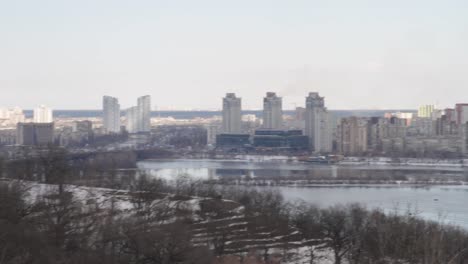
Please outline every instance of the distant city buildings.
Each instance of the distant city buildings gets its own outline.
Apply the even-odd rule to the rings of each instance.
[[[0,119],[8,119],[9,117],[9,109],[5,108],[0,108]]]
[[[457,135],[459,132],[457,121],[456,119],[455,110],[450,108],[447,108],[443,110],[443,114],[438,118],[434,120],[433,131],[434,134],[440,136]]]
[[[282,102],[282,98],[277,96],[275,92],[268,92],[266,96],[263,101],[263,129],[281,129],[283,126],[283,119]]]
[[[104,96],[103,99],[103,124],[104,132],[107,133],[118,133],[121,131],[120,112],[120,105],[117,98],[109,96]]]
[[[305,108],[303,107],[296,107],[293,115],[283,115],[283,125],[284,129],[295,130],[300,130],[305,131]]]
[[[72,132],[88,133],[92,133],[93,129],[93,125],[91,121],[87,120],[82,120],[84,121],[75,121],[73,124],[72,128]]]
[[[455,112],[457,125],[461,125],[459,126],[466,124],[468,121],[468,104],[456,104],[455,107]]]
[[[322,155],[332,153],[361,156],[368,155],[451,158],[466,157],[468,146],[468,104],[459,103],[452,108],[436,109],[431,105],[421,106],[416,116],[415,111],[386,113],[379,116],[366,116],[357,111],[347,113],[360,116],[347,116],[340,111],[335,115],[340,118],[335,120],[326,107],[324,98],[316,92],[310,92],[306,98],[304,107],[296,107],[295,111],[289,111],[283,116],[282,98],[269,91],[263,99],[263,124],[260,111],[250,111],[242,116],[242,100],[233,93],[227,93],[223,100],[222,116],[216,115],[190,119],[191,115],[182,119],[175,117],[155,118],[152,123],[159,129],[151,131],[151,96],[142,96],[137,99],[137,105],[129,108],[125,112],[125,128],[131,135],[124,134],[108,136],[103,134],[120,133],[120,107],[117,97],[103,96],[103,126],[101,127],[99,118],[84,120],[74,117],[57,119],[52,123],[52,110],[44,106],[34,109],[34,116],[27,119],[20,108],[0,109],[0,146],[13,145],[42,146],[52,143],[74,148],[91,146],[97,142],[114,142],[125,139],[124,147],[131,146],[137,137],[145,137],[144,144],[148,142],[148,138],[157,134],[162,141],[157,144],[200,149],[207,145],[221,151],[250,153],[254,151],[261,153],[289,154],[293,151],[300,155],[306,155],[307,151],[315,155]],[[158,131],[162,125],[167,125],[166,131]]]
[[[332,151],[332,136],[331,117],[328,111],[325,106],[324,97],[320,97],[318,93],[312,91],[306,98],[305,123],[305,133],[309,138],[310,150],[316,153],[327,153]]]
[[[338,126],[336,141],[337,145],[336,151],[341,154],[358,156],[370,154],[400,157],[424,157],[453,158],[460,157],[466,153],[468,144],[466,130],[468,126],[468,122],[459,126],[453,119],[453,109],[448,109],[443,111],[433,110],[431,118],[423,117],[415,117],[409,122],[406,118],[401,118],[391,115],[386,115],[386,117],[346,117],[341,119]]]
[[[126,130],[130,133],[145,133],[150,132],[151,128],[151,99],[149,95],[148,95],[137,98],[137,106],[133,106],[126,110]]]
[[[17,144],[16,143],[16,129],[1,129],[0,132],[0,146],[11,145]]]
[[[17,128],[17,140],[16,145],[36,146],[43,146],[54,143],[54,123],[18,123]]]
[[[258,129],[261,127],[261,119],[259,118],[257,118],[257,116],[253,114],[245,114],[247,115],[242,115],[241,130],[244,134],[245,133],[252,135],[256,132],[254,131]]]
[[[342,118],[338,127],[337,140],[338,152],[345,155],[353,155],[366,153],[368,151],[369,135],[368,136],[369,128],[369,121],[367,118],[353,117],[349,117],[347,118]]]
[[[235,93],[227,93],[223,99],[222,118],[222,133],[241,133],[241,98],[236,97]]]
[[[60,128],[56,128],[55,133],[55,141],[59,143],[60,146],[71,147],[83,147],[89,144],[92,144],[92,140],[97,133],[93,130],[93,122],[90,120],[79,120],[77,121],[73,121],[70,126],[65,126]]]
[[[411,120],[411,124],[408,127],[408,134],[406,135],[413,136],[429,136],[435,134],[434,131],[434,120],[432,120],[432,118],[423,117],[425,118],[420,117],[416,117]]]
[[[418,112],[418,117],[423,118],[431,118],[432,114],[435,109],[435,106],[433,105],[423,105],[419,107]]]
[[[406,125],[410,126],[412,121],[415,117],[415,113],[407,112],[396,112],[392,113],[385,113],[384,117],[388,119],[390,119],[394,117],[400,119],[405,120]]]
[[[256,115],[252,114],[245,114],[244,116],[243,114],[241,118],[242,122],[257,122],[257,118]]]
[[[40,106],[34,109],[33,116],[33,122],[36,123],[49,123],[53,122],[53,114],[52,109],[49,108],[44,105],[40,105]]]
[[[216,138],[219,133],[220,127],[219,129],[219,125],[215,124],[210,124],[212,125],[206,125],[205,127],[207,131],[207,144],[212,146],[216,144]]]
[[[306,109],[303,107],[296,107],[295,110],[295,120],[298,121],[305,121],[305,117]]]
[[[14,107],[16,108],[0,108],[0,126],[5,127],[16,127],[17,124],[21,122],[25,122],[25,116],[22,109],[18,107]]]

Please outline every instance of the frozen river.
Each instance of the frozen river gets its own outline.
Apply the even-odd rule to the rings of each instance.
[[[233,178],[243,178],[247,176],[255,179],[270,178],[329,179],[342,179],[346,178],[363,179],[449,179],[453,181],[466,181],[468,173],[466,169],[447,167],[443,168],[425,167],[391,166],[325,166],[310,164],[273,161],[268,162],[229,161],[215,160],[153,160],[140,162],[138,166],[154,175],[168,179],[172,179],[180,175],[188,175],[194,178],[203,179],[228,177]],[[357,202],[370,208],[378,207],[386,211],[396,211],[403,214],[409,210],[424,218],[454,224],[468,228],[468,185],[452,186],[401,187],[397,185],[392,185],[376,187],[366,187],[360,186],[344,187],[336,184],[335,186],[312,187],[272,187],[279,189],[287,200],[293,201],[298,199],[324,206]]]

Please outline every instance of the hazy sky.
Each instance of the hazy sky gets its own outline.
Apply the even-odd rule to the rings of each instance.
[[[305,96],[310,91],[317,91],[326,97],[326,104],[332,109],[395,108],[416,108],[419,104],[436,103],[442,107],[450,106],[457,102],[468,102],[468,0],[257,0],[165,0],[0,0],[0,106],[16,106],[31,108],[39,104],[45,104],[57,109],[96,109],[101,107],[102,94],[118,96],[124,108],[134,104],[138,95],[151,94],[154,106],[163,107],[208,109],[221,107],[221,97],[227,92],[234,92],[243,97],[243,108],[260,108],[265,91],[275,91],[284,97],[284,108],[303,105]]]

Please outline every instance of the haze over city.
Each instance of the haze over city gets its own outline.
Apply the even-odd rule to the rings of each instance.
[[[421,104],[430,103],[445,108],[455,103],[468,101],[466,90],[468,83],[468,39],[467,2],[458,0],[438,1],[364,1],[329,0],[313,1],[195,1],[46,1],[1,1],[0,6],[0,83],[0,105],[33,109],[39,103],[58,109],[100,109],[102,95],[117,96],[125,108],[132,105],[136,94],[152,94],[152,104],[162,109],[220,109],[220,98],[227,92],[234,92],[243,99],[243,109],[262,109],[261,99],[267,91],[275,91],[284,98],[283,108],[288,109],[303,105],[308,92],[317,91],[327,98],[327,104],[330,109],[415,109]]]

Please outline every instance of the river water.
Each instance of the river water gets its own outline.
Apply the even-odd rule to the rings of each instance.
[[[139,168],[147,171],[151,174],[170,180],[181,175],[186,175],[199,179],[246,179],[284,179],[333,180],[350,178],[364,180],[435,180],[466,181],[468,173],[466,169],[451,167],[438,168],[432,167],[384,166],[327,166],[310,164],[275,161],[251,162],[243,161],[207,160],[150,160],[138,163]],[[423,218],[461,226],[468,229],[468,185],[427,185],[423,187],[410,187],[396,184],[390,185],[353,185],[353,186],[338,184],[336,185],[320,185],[313,187],[300,187],[301,185],[290,187],[260,187],[264,188],[278,188],[288,201],[301,200],[323,206],[329,206],[337,204],[360,203],[370,208],[378,207],[388,212],[395,211],[402,214],[409,212],[416,214]]]

